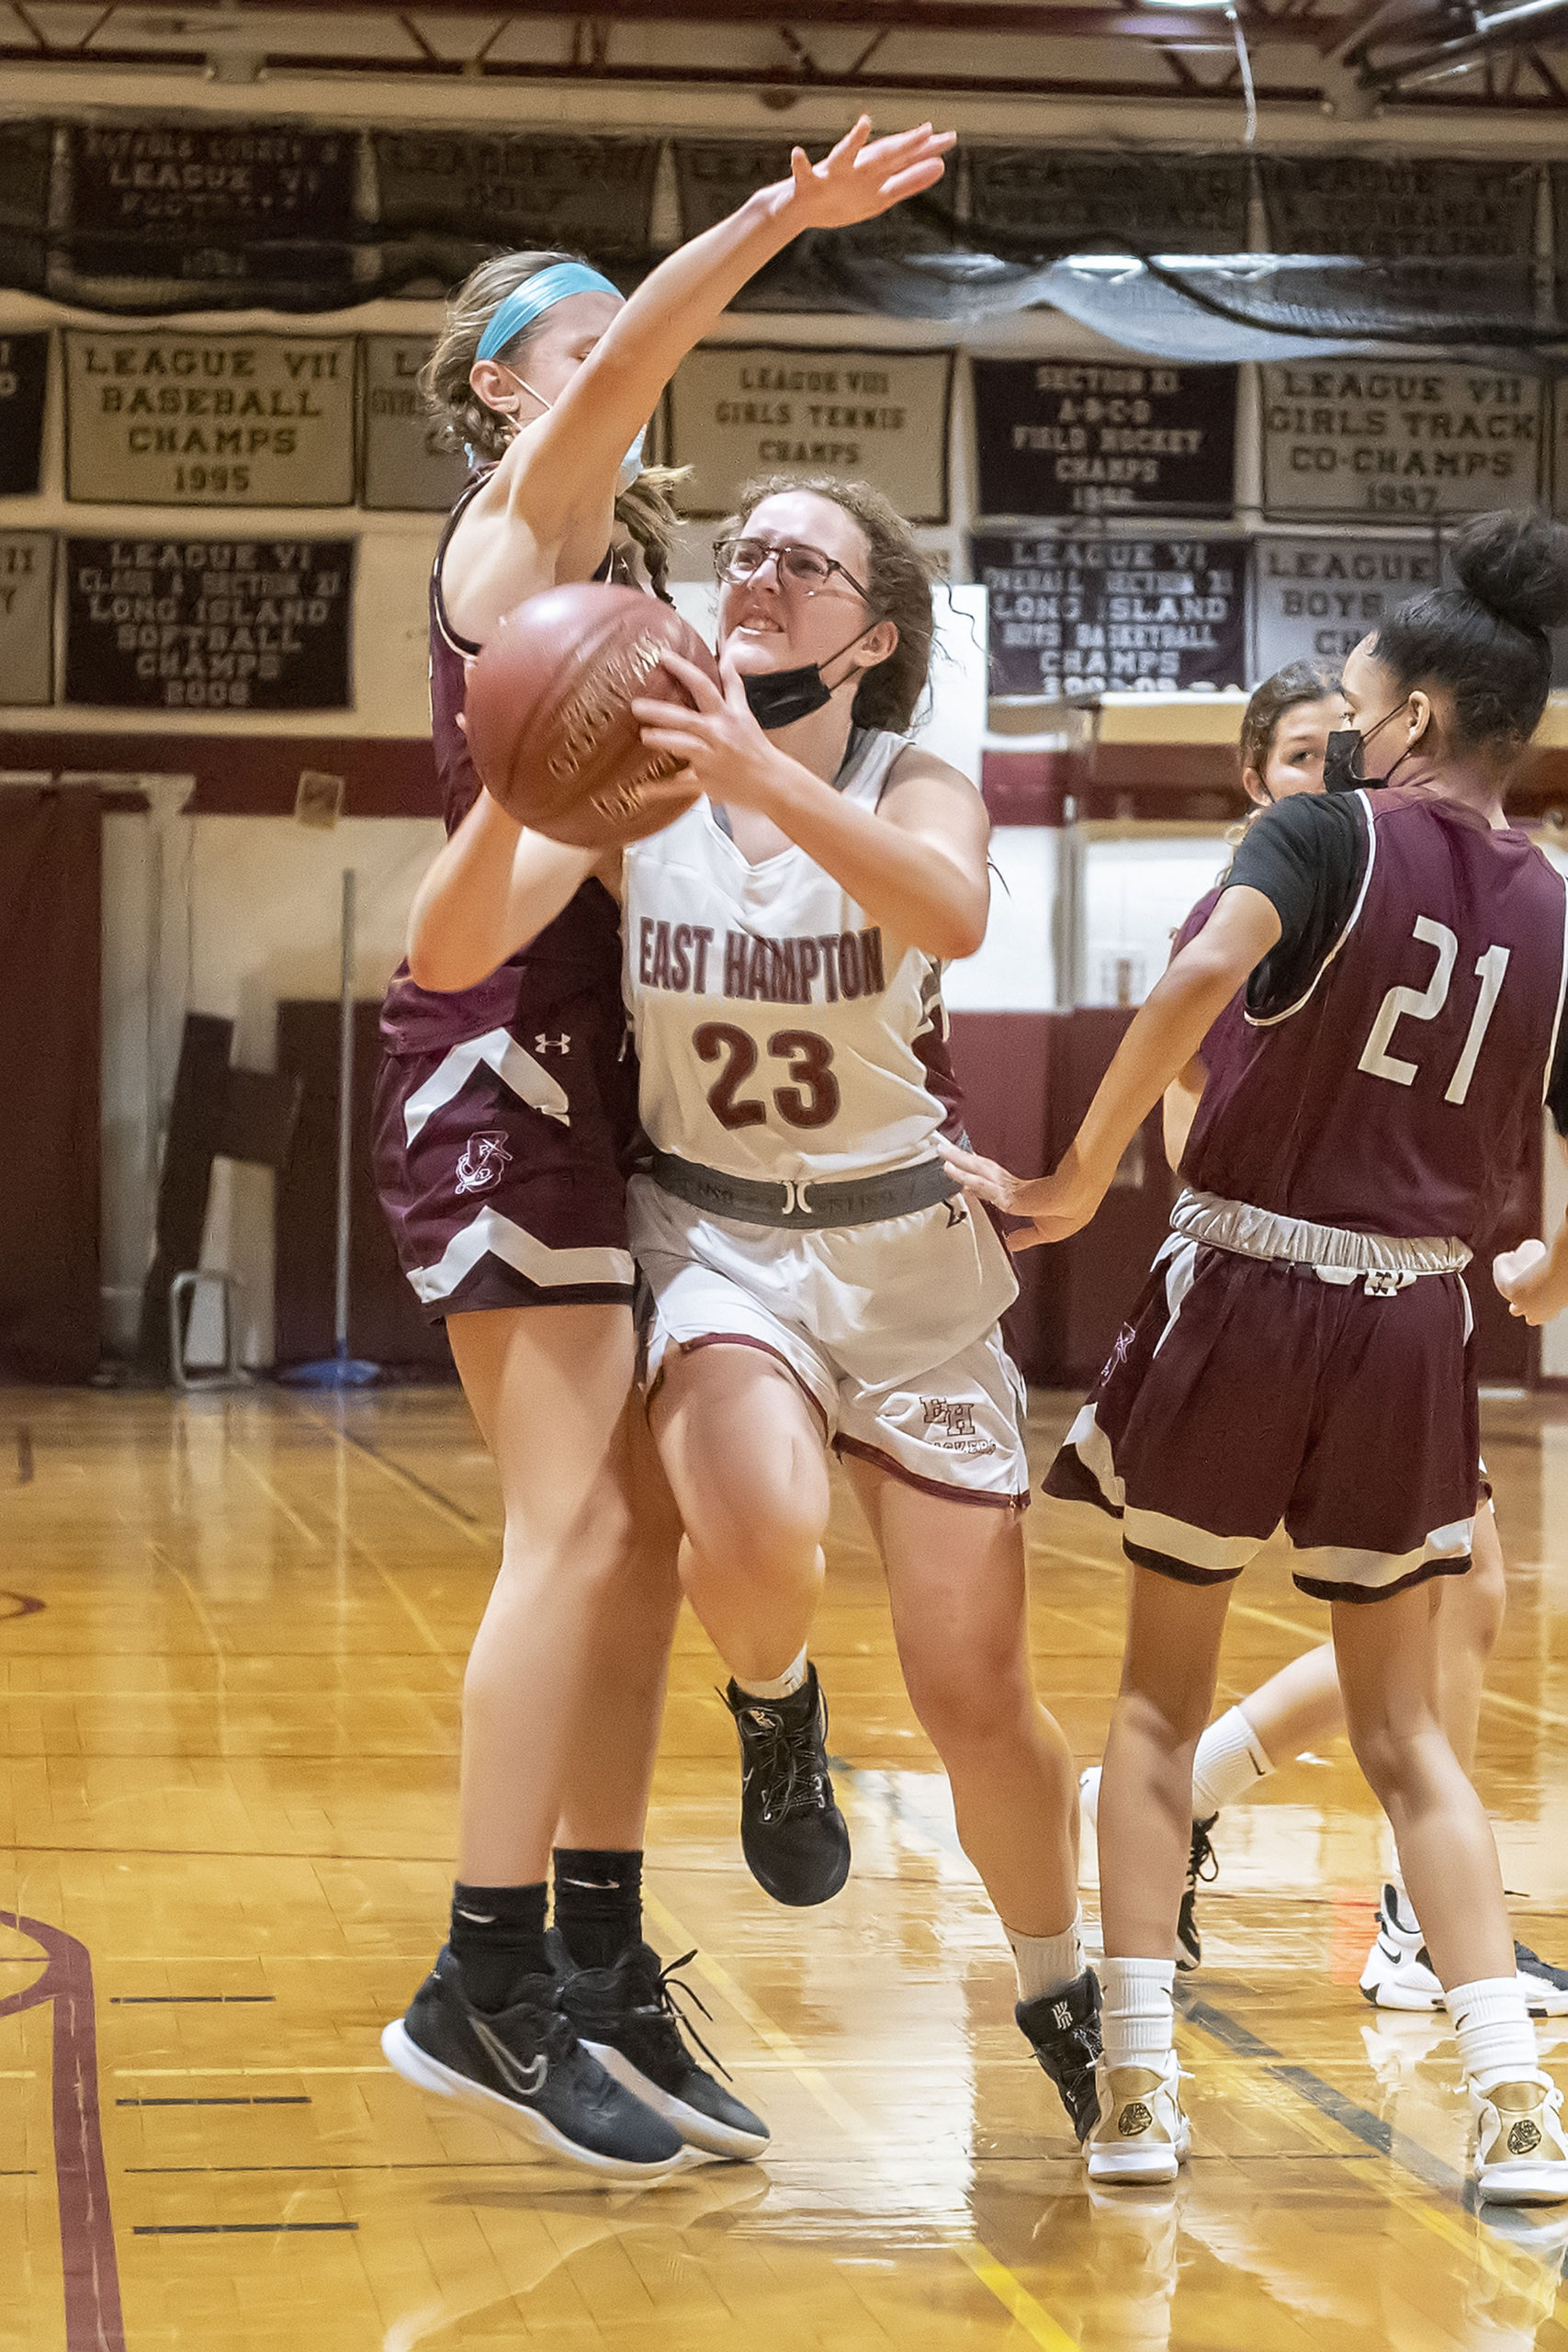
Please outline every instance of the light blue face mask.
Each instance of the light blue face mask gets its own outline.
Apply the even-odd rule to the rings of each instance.
[[[619,300],[619,289],[599,273],[581,263],[557,263],[536,274],[502,300],[482,331],[476,356],[479,359],[493,359],[527,326],[561,300],[584,292],[608,293]],[[616,477],[617,496],[634,486],[642,469],[644,432],[640,430],[621,461]],[[534,389],[514,368],[511,370],[515,381],[547,412],[555,405]]]

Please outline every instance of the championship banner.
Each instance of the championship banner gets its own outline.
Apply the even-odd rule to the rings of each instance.
[[[1125,691],[1172,692],[1200,686],[1220,688],[1245,684],[1247,544],[1237,537],[1168,538],[1051,534],[1034,537],[987,535],[971,539],[972,574],[987,589],[992,696],[1058,699]]]
[[[1132,360],[976,360],[972,361],[976,422],[979,512],[987,515],[1168,513],[1206,516],[1228,515],[1234,507],[1237,371],[1233,368],[1175,366]]]
[[[456,501],[467,480],[468,469],[463,454],[441,447],[438,422],[425,411],[416,379],[431,350],[429,336],[370,336],[364,339],[363,506],[370,510],[446,511]]]
[[[43,417],[47,382],[50,337],[47,333],[0,335],[0,495],[29,495],[39,491]]]
[[[1264,537],[1254,542],[1254,679],[1264,678],[1292,661],[1307,660],[1338,670],[1346,655],[1400,603],[1439,583],[1442,560],[1435,539],[1404,540],[1357,537]]]
[[[651,260],[652,207],[660,148],[658,140],[589,136],[486,135],[461,132],[382,131],[374,136],[382,231],[424,244],[460,277],[475,259],[496,250],[566,249],[582,251],[598,267],[618,263],[637,268]]]
[[[1533,375],[1451,362],[1325,360],[1267,366],[1262,368],[1264,510],[1269,516],[1326,515],[1415,520],[1530,504],[1540,487],[1542,405],[1540,380]]]
[[[49,532],[0,531],[0,706],[14,707],[46,705],[52,701],[53,594],[54,538]]]
[[[355,487],[355,347],[353,339],[211,334],[168,330],[140,334],[66,333],[67,497],[73,502],[170,505],[332,506],[353,503]]]
[[[201,300],[228,309],[273,300],[288,307],[326,308],[331,298],[353,299],[358,137],[355,130],[316,130],[263,122],[225,124],[71,125],[67,132],[69,165],[68,279],[104,281],[103,299],[128,309],[136,282],[183,289],[186,308]],[[172,305],[166,293],[152,297],[162,307]]]
[[[908,200],[870,220],[830,231],[807,231],[754,276],[733,298],[733,311],[860,312],[880,309],[878,263],[921,254],[948,253],[953,248],[953,160],[949,158],[948,176],[932,191]],[[728,217],[755,190],[790,177],[790,141],[727,140],[671,141],[683,240],[689,240]],[[829,150],[830,140],[807,141],[814,161]]]
[[[72,538],[66,548],[67,592],[65,702],[125,709],[183,710],[322,710],[351,707],[350,616],[355,550],[354,540],[181,540],[165,537]]]
[[[1308,156],[1260,156],[1258,161],[1271,249],[1280,253],[1356,256],[1396,263],[1470,259],[1529,268],[1533,254],[1538,168],[1534,163],[1495,163],[1426,156],[1397,157],[1321,153]]]
[[[677,370],[668,395],[670,464],[694,469],[675,493],[682,514],[716,518],[728,513],[742,484],[753,474],[832,472],[868,479],[910,523],[941,523],[948,514],[948,433],[953,364],[953,354],[711,345],[693,351]]]
[[[45,281],[45,241],[47,236],[54,141],[52,125],[45,121],[10,121],[0,123],[0,285],[28,291],[41,291]]]
[[[970,232],[981,244],[1001,254],[1022,249],[1032,256],[1064,255],[1089,251],[1220,254],[1244,249],[1247,245],[1248,165],[1242,154],[1201,156],[1098,153],[1042,146],[969,149]]]

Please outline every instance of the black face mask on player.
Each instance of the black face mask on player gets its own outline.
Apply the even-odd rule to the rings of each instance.
[[[750,712],[764,731],[776,731],[817,712],[829,703],[834,691],[822,677],[823,663],[810,663],[778,672],[745,675],[741,683]],[[868,631],[863,629],[826,661],[830,664],[854,647]]]
[[[1364,745],[1406,706],[1399,705],[1368,729],[1349,729],[1333,730],[1327,735],[1324,763],[1324,781],[1325,793],[1351,792],[1371,782],[1384,785],[1390,783],[1399,765],[1415,752],[1416,745],[1409,745],[1383,777],[1370,780],[1364,773]]]

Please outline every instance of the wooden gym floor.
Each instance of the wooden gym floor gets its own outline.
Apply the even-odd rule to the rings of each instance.
[[[943,1786],[901,1696],[877,1573],[844,1495],[818,1638],[856,1862],[845,1896],[818,1915],[775,1909],[748,1878],[735,1841],[736,1767],[711,1651],[683,1623],[650,1833],[650,1931],[667,1957],[699,1944],[689,1975],[715,2015],[710,2035],[776,2133],[764,2165],[706,2168],[642,2194],[601,2192],[389,2075],[377,2039],[430,1962],[447,1897],[459,1675],[498,1544],[493,1484],[456,1391],[352,1397],[0,1396],[0,1668],[5,1689],[0,1951],[0,2345],[6,2352],[389,2352],[545,2344],[561,2352],[706,2352],[716,2346],[1181,2352],[1515,2352],[1568,2346],[1568,2212],[1477,2220],[1467,2204],[1454,2048],[1433,2020],[1378,2016],[1356,1994],[1382,1850],[1379,1824],[1343,1744],[1280,1775],[1220,1825],[1221,1879],[1202,1905],[1207,1961],[1179,2030],[1196,2128],[1193,2163],[1176,2189],[1089,2197],[1059,2108],[1016,2036],[1005,1947],[954,1841]],[[1484,1720],[1482,1770],[1524,1939],[1568,1955],[1568,1402],[1494,1400],[1485,1418],[1511,1577],[1511,1611]],[[1083,1759],[1098,1755],[1116,1674],[1122,1589],[1109,1528],[1062,1506],[1032,1511],[1038,1680]],[[1269,1562],[1245,1579],[1233,1612],[1223,1688],[1234,1696],[1320,1634],[1325,1616]],[[1045,1397],[1035,1413],[1043,1458],[1070,1400]]]

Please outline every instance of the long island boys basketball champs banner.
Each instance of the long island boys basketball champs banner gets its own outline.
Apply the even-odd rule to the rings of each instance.
[[[834,472],[870,480],[911,524],[942,524],[949,513],[948,455],[953,354],[712,345],[700,347],[681,364],[667,395],[671,464],[693,469],[675,493],[683,514],[717,518],[728,513],[743,482],[757,474]]]
[[[122,710],[325,710],[350,707],[350,618],[355,548],[353,540],[179,540],[165,537],[71,538],[66,544],[66,701]]]
[[[1246,681],[1246,542],[1237,538],[1062,534],[1033,536],[981,536],[970,542],[974,576],[987,588],[993,695],[1053,700],[1121,691],[1237,687]]]

